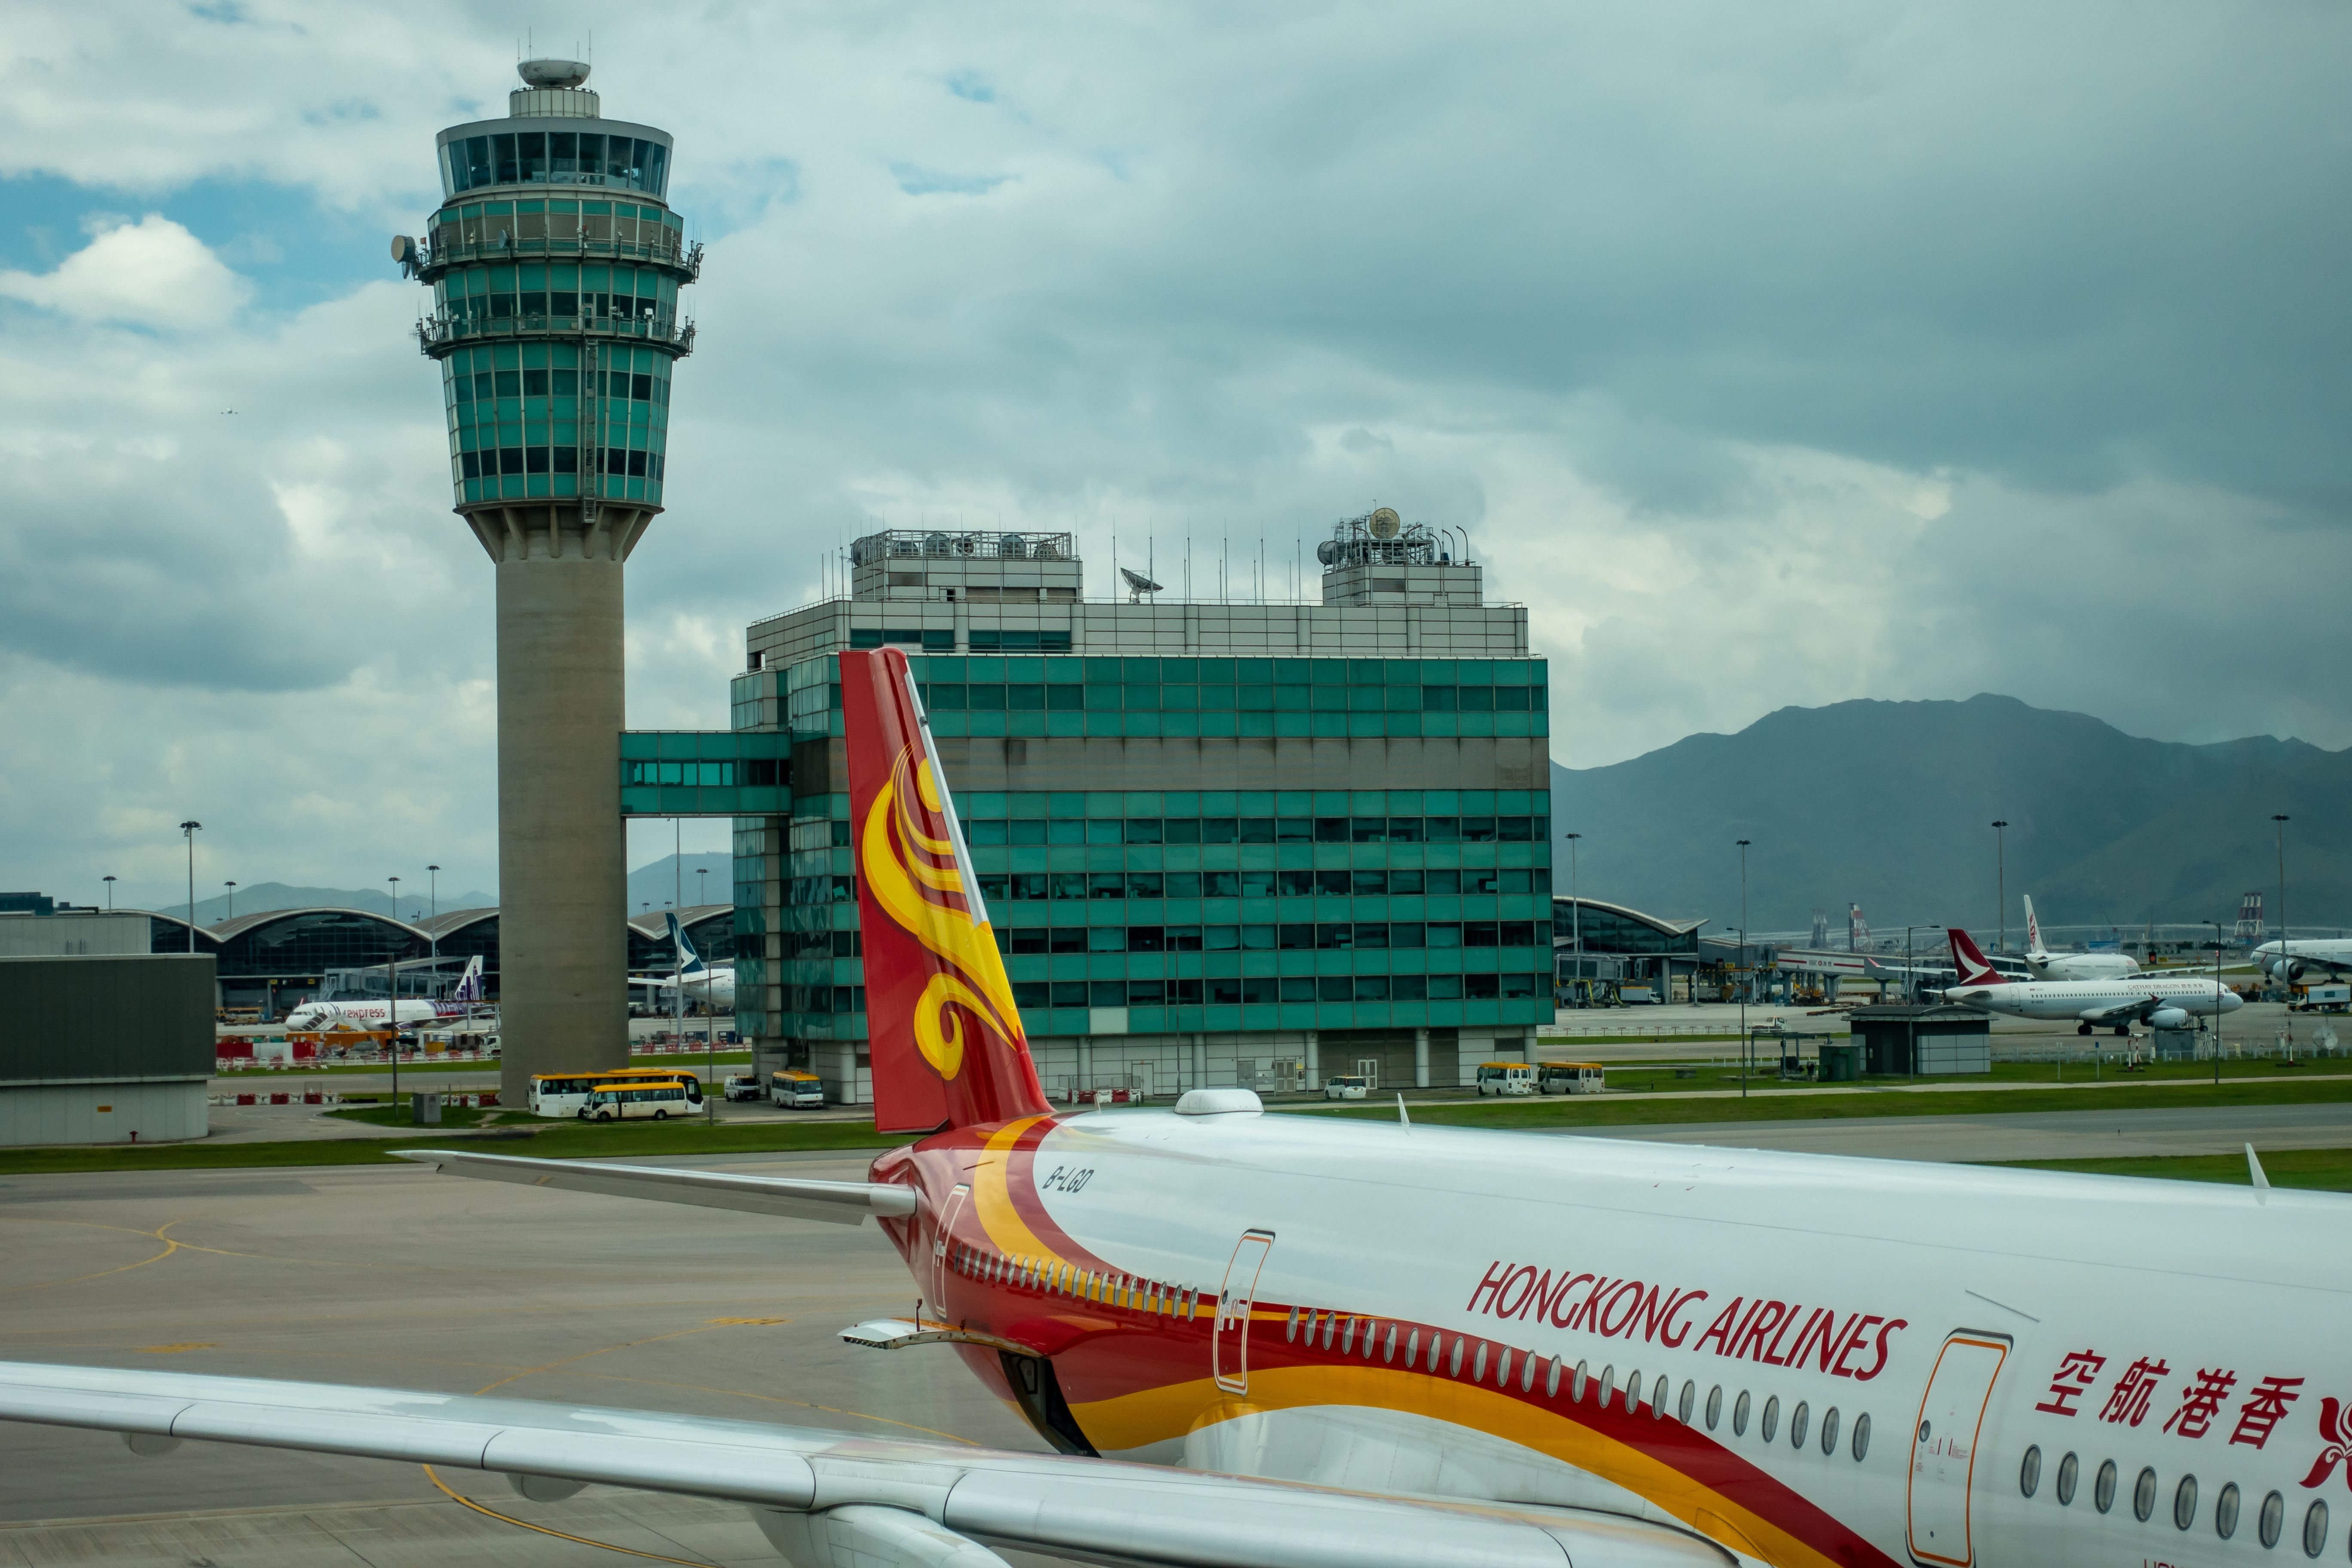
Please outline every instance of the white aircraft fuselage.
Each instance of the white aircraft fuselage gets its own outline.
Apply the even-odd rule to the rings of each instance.
[[[2154,1016],[2168,1010],[2192,1017],[2231,1013],[2243,1005],[2240,995],[2210,978],[2139,974],[2099,980],[2031,981],[1999,984],[1962,984],[1948,987],[1941,993],[1946,1002],[2018,1017],[2050,1020],[2078,1020],[2095,1023],[2123,1021],[2127,1016]]]
[[[2284,944],[2275,938],[2251,950],[2250,955],[2263,971],[2280,980],[2296,981],[2321,975],[2340,975],[2352,970],[2352,940],[2323,939],[2289,939]],[[2288,973],[2280,974],[2283,966]]]

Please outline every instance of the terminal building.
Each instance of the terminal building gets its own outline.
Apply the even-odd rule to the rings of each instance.
[[[762,1068],[814,1069],[838,1102],[867,1102],[870,1082],[836,655],[846,648],[904,647],[927,709],[1042,1078],[1050,1092],[1172,1094],[1197,1086],[1314,1089],[1325,1074],[1366,1073],[1382,1087],[1460,1085],[1484,1058],[1526,1057],[1553,1006],[1546,665],[1529,657],[1525,608],[1485,601],[1479,566],[1454,559],[1442,536],[1384,510],[1341,523],[1321,546],[1321,603],[1175,601],[1138,574],[1125,600],[1088,600],[1070,534],[889,531],[854,543],[849,595],[752,625],[728,736],[624,736],[623,809],[637,815],[708,814],[734,804],[737,1021]]]

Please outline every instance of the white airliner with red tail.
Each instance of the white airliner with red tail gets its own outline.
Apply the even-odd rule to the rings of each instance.
[[[2242,997],[2210,976],[2137,973],[2092,979],[2013,981],[1996,972],[1963,929],[1947,928],[1958,983],[1943,988],[1941,998],[1948,1003],[2024,1018],[2077,1021],[2079,1034],[2089,1035],[2098,1026],[2110,1026],[2117,1035],[2127,1035],[2132,1023],[2144,1022],[2156,1028],[2187,1028],[2196,1020],[2231,1012],[2242,1005]]]
[[[1091,1563],[1287,1568],[1676,1568],[1727,1564],[1951,1568],[2343,1561],[2352,1531],[2343,1322],[2352,1304],[2347,1199],[2326,1194],[1420,1126],[1378,1117],[1267,1114],[1246,1089],[1194,1089],[1171,1109],[1057,1114],[1045,1101],[904,657],[886,649],[841,657],[878,1125],[910,1134],[858,1184],[418,1150],[444,1172],[575,1190],[852,1223],[873,1216],[905,1259],[923,1303],[916,1315],[845,1331],[874,1355],[953,1355],[1025,1415],[1051,1452],[1004,1452],[791,1426],[410,1391],[30,1363],[0,1364],[0,1417],[120,1430],[149,1456],[188,1437],[414,1459],[505,1473],[526,1497],[554,1502],[591,1482],[740,1500],[798,1568],[989,1568],[1004,1549]]]

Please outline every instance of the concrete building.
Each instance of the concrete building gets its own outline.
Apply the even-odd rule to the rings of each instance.
[[[207,1131],[207,1080],[214,1065],[214,960],[208,955],[140,955],[0,957],[0,1146],[172,1141],[204,1137]]]
[[[71,909],[46,912],[30,910],[0,912],[0,957],[124,955],[147,953],[152,950],[151,922],[144,911],[118,912]]]
[[[507,118],[451,126],[436,138],[444,201],[421,240],[395,237],[394,258],[433,293],[418,342],[442,373],[455,505],[495,564],[497,584],[502,979],[503,1093],[518,1101],[531,1072],[625,1063],[625,883],[622,826],[609,783],[624,719],[623,563],[663,504],[667,409],[673,369],[694,342],[677,292],[698,276],[700,255],[665,201],[673,139],[654,127],[604,120],[580,62],[526,60]]]
[[[1167,1095],[1198,1085],[1313,1088],[1326,1073],[1370,1071],[1382,1086],[1457,1085],[1486,1057],[1523,1057],[1552,1007],[1546,672],[1528,654],[1525,609],[1484,602],[1479,567],[1453,559],[1437,536],[1384,511],[1341,523],[1323,547],[1320,604],[1182,602],[1132,585],[1125,600],[1087,600],[1075,542],[1067,534],[886,532],[856,542],[849,595],[754,624],[733,693],[731,734],[625,736],[623,793],[631,812],[735,815],[738,1022],[765,1067],[808,1066],[840,1100],[864,1102],[870,1086],[835,655],[845,648],[905,647],[925,700],[1044,1082],[1055,1094],[1108,1089]]]

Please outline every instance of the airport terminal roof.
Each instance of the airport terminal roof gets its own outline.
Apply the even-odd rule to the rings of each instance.
[[[631,917],[627,923],[639,933],[651,938],[663,938],[667,936],[666,916],[671,911],[662,908]],[[681,922],[690,930],[699,924],[715,917],[732,914],[732,904],[687,906],[677,910]]]
[[[1552,900],[1557,913],[1563,906],[1573,904],[1584,909],[1599,910],[1644,924],[1665,935],[1686,936],[1709,922],[1708,918],[1675,919],[1656,917],[1624,905],[1584,896],[1555,895]]]

